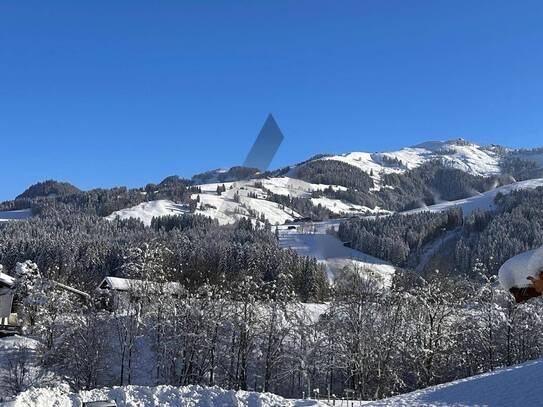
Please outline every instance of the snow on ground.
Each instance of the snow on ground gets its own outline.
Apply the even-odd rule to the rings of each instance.
[[[543,397],[537,385],[539,379],[543,374],[543,359],[538,360],[498,370],[488,373],[421,390],[379,401],[364,404],[368,407],[386,406],[391,407],[432,407],[459,406],[473,407],[477,406],[506,407],[543,406]]]
[[[36,340],[17,335],[0,338],[0,406],[5,398],[12,396],[14,391],[13,386],[15,380],[18,385],[24,388],[29,387],[35,383],[43,383],[58,384],[59,378],[50,372],[46,371],[39,366],[37,361],[36,350],[40,344]],[[19,373],[18,379],[14,380],[16,371]],[[24,370],[24,376],[19,375]]]
[[[22,220],[30,218],[32,215],[31,209],[22,209],[24,210],[4,211],[0,211],[0,222],[5,222],[15,220]]]
[[[105,400],[116,400],[118,407],[228,407],[232,406],[243,407],[297,407],[324,406],[324,404],[311,400],[288,400],[274,394],[226,390],[216,387],[202,387],[194,385],[181,387],[165,386],[148,387],[142,386],[130,386],[96,389],[71,394],[66,387],[61,386],[49,389],[45,388],[29,390],[20,394],[10,407],[81,407],[83,402]]]
[[[153,217],[157,217],[169,215],[178,215],[188,213],[188,207],[185,205],[175,203],[169,200],[159,200],[155,201],[145,202],[135,206],[117,211],[106,217],[107,220],[114,220],[115,218],[124,219],[134,218],[139,219],[146,225],[149,226]]]
[[[399,173],[416,168],[429,161],[438,160],[448,166],[462,170],[474,175],[489,176],[500,172],[499,162],[501,157],[495,152],[472,143],[456,140],[448,141],[430,141],[416,146],[404,148],[398,151],[377,153],[355,152],[339,155],[323,157],[322,160],[333,160],[345,162],[361,169],[368,174],[372,174],[378,189],[382,174]]]
[[[389,263],[374,257],[344,246],[342,242],[334,236],[322,231],[322,229],[313,228],[312,223],[307,224],[289,225],[298,228],[290,231],[286,225],[279,228],[280,236],[280,246],[284,248],[290,248],[296,251],[299,255],[304,256],[314,257],[321,263],[325,265],[328,276],[331,280],[345,267],[358,268],[377,280],[385,286],[390,286],[395,270],[394,266]],[[327,223],[328,227],[333,226],[333,223]]]
[[[311,183],[301,180],[284,176],[286,177],[277,177],[258,180],[262,183],[263,187],[269,190],[274,194],[287,196],[288,195],[295,197],[309,197],[312,191],[321,191],[330,187],[334,190],[347,190],[346,187],[336,185],[318,184]]]
[[[515,190],[526,189],[534,189],[543,186],[543,178],[539,178],[515,183],[496,188],[490,191],[471,197],[454,201],[440,203],[438,204],[403,212],[405,214],[409,214],[427,211],[436,212],[445,211],[457,207],[462,208],[465,216],[468,216],[474,209],[491,210],[495,209],[494,199],[498,193],[507,194]]]
[[[325,197],[321,197],[319,198],[311,198],[310,200],[314,206],[320,205],[328,209],[332,212],[338,214],[354,215],[355,214],[361,215],[374,214],[386,214],[391,212],[378,207],[372,208],[367,207],[350,203],[337,199],[332,199]]]
[[[207,184],[203,186],[201,194],[193,194],[191,199],[200,199],[195,213],[216,219],[221,224],[231,224],[242,218],[249,218],[257,221],[262,214],[272,225],[282,224],[300,216],[298,213],[288,208],[283,208],[277,203],[265,200],[265,194],[261,189],[253,187],[243,182],[241,183],[224,183],[227,190],[220,195],[216,193],[217,186],[223,184]],[[141,203],[135,206],[117,211],[106,217],[109,221],[118,218],[122,219],[135,218],[140,219],[145,225],[149,226],[153,217],[157,217],[169,215],[179,215],[189,213],[189,209],[187,205],[175,203],[169,200],[159,200]]]
[[[256,215],[256,219],[262,215],[273,225],[282,224],[295,218],[301,216],[288,208],[282,209],[280,205],[274,202],[265,200],[262,191],[258,189],[244,186],[242,190],[239,186],[228,190],[220,195],[213,193],[194,194],[193,199],[199,198],[200,202],[196,211],[197,214],[208,216],[218,220],[220,224],[231,224],[243,217],[255,218],[251,211]],[[249,196],[249,193],[257,194],[257,197]],[[238,200],[234,199],[236,194],[239,196]]]
[[[543,271],[543,246],[537,249],[524,252],[515,256],[504,263],[499,270],[498,275],[501,285],[507,290],[513,287],[521,288],[530,286],[533,284],[526,278],[530,276],[538,277],[539,273]]]

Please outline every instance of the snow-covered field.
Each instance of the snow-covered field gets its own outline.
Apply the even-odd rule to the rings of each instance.
[[[543,359],[538,360],[498,370],[488,373],[421,390],[376,402],[368,403],[364,405],[374,407],[380,406],[395,407],[440,407],[451,406],[458,407],[462,406],[469,407],[481,406],[496,407],[534,407],[543,405],[543,395],[538,387],[539,379],[543,374]]]
[[[292,407],[329,406],[334,404],[309,400],[288,400],[273,394],[224,390],[216,387],[208,388],[197,386],[186,386],[182,387],[164,386],[151,387],[141,386],[130,386],[96,389],[72,394],[66,386],[59,386],[52,388],[41,388],[26,390],[7,406],[18,407],[80,407],[85,401],[115,400],[120,407],[149,407],[153,406],[178,407],[225,407],[229,406],[266,407]],[[543,361],[541,359],[488,373],[428,388],[378,401],[348,404],[354,406],[363,405],[369,407],[464,407],[485,406],[493,407],[538,406],[543,405],[543,397],[537,386],[538,380],[543,374]],[[337,401],[336,406],[347,405],[346,402]]]
[[[24,210],[4,211],[0,211],[0,222],[3,222],[15,220],[22,220],[30,218],[32,215],[32,213],[30,209],[22,209]]]
[[[186,386],[182,387],[164,386],[151,387],[141,386],[131,386],[97,389],[75,393],[69,392],[68,388],[63,386],[52,388],[31,389],[19,395],[16,400],[8,405],[12,407],[81,407],[83,402],[106,400],[115,400],[119,407],[252,407],[296,407],[325,406],[319,402],[310,400],[288,400],[274,394],[226,390],[216,387],[206,388],[198,386]]]
[[[494,199],[498,193],[507,194],[511,193],[512,191],[524,189],[534,189],[539,187],[543,187],[543,178],[542,178],[518,182],[496,188],[490,191],[471,197],[455,201],[445,202],[434,205],[403,212],[405,214],[416,213],[425,211],[436,212],[445,211],[457,207],[462,208],[465,216],[467,216],[476,209],[487,210],[491,210],[495,209]]]

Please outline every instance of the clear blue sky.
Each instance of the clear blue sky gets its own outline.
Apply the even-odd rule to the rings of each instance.
[[[539,1],[413,1],[300,1],[42,1],[2,0],[0,4],[0,199],[11,198],[36,181],[51,178],[69,181],[82,188],[119,185],[140,186],[172,174],[187,176],[207,169],[241,164],[268,113],[273,112],[286,138],[272,165],[276,168],[320,152],[371,151],[391,149],[430,139],[462,137],[481,143],[493,142],[514,146],[543,146],[543,3]]]

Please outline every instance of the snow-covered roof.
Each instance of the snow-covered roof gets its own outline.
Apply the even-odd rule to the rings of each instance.
[[[147,287],[158,287],[160,283],[135,279],[130,279],[115,277],[105,277],[99,285],[98,288],[101,289],[107,289],[119,291],[126,291],[139,289]],[[181,284],[176,282],[168,282],[163,284],[166,291],[173,293],[181,290]]]
[[[0,272],[0,284],[5,286],[12,287],[14,286],[15,282],[15,278],[8,275],[4,273]]]
[[[531,286],[532,284],[526,277],[538,277],[540,272],[543,271],[543,246],[541,248],[524,252],[510,259],[503,264],[499,270],[498,275],[501,285],[508,290],[513,287],[522,288]]]

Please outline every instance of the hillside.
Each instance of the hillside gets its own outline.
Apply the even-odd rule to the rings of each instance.
[[[379,187],[383,174],[400,173],[417,168],[426,163],[436,160],[442,162],[445,166],[458,169],[474,175],[488,176],[500,173],[501,155],[491,147],[483,147],[461,139],[445,141],[431,141],[394,151],[378,153],[353,152],[340,155],[335,155],[322,158],[324,160],[334,160],[344,162],[361,169],[368,174],[372,173],[373,178]]]
[[[80,192],[78,188],[69,183],[65,182],[60,182],[53,180],[49,180],[42,182],[40,182],[31,186],[21,194],[15,198],[18,199],[30,199],[42,197],[53,197],[72,194]]]

